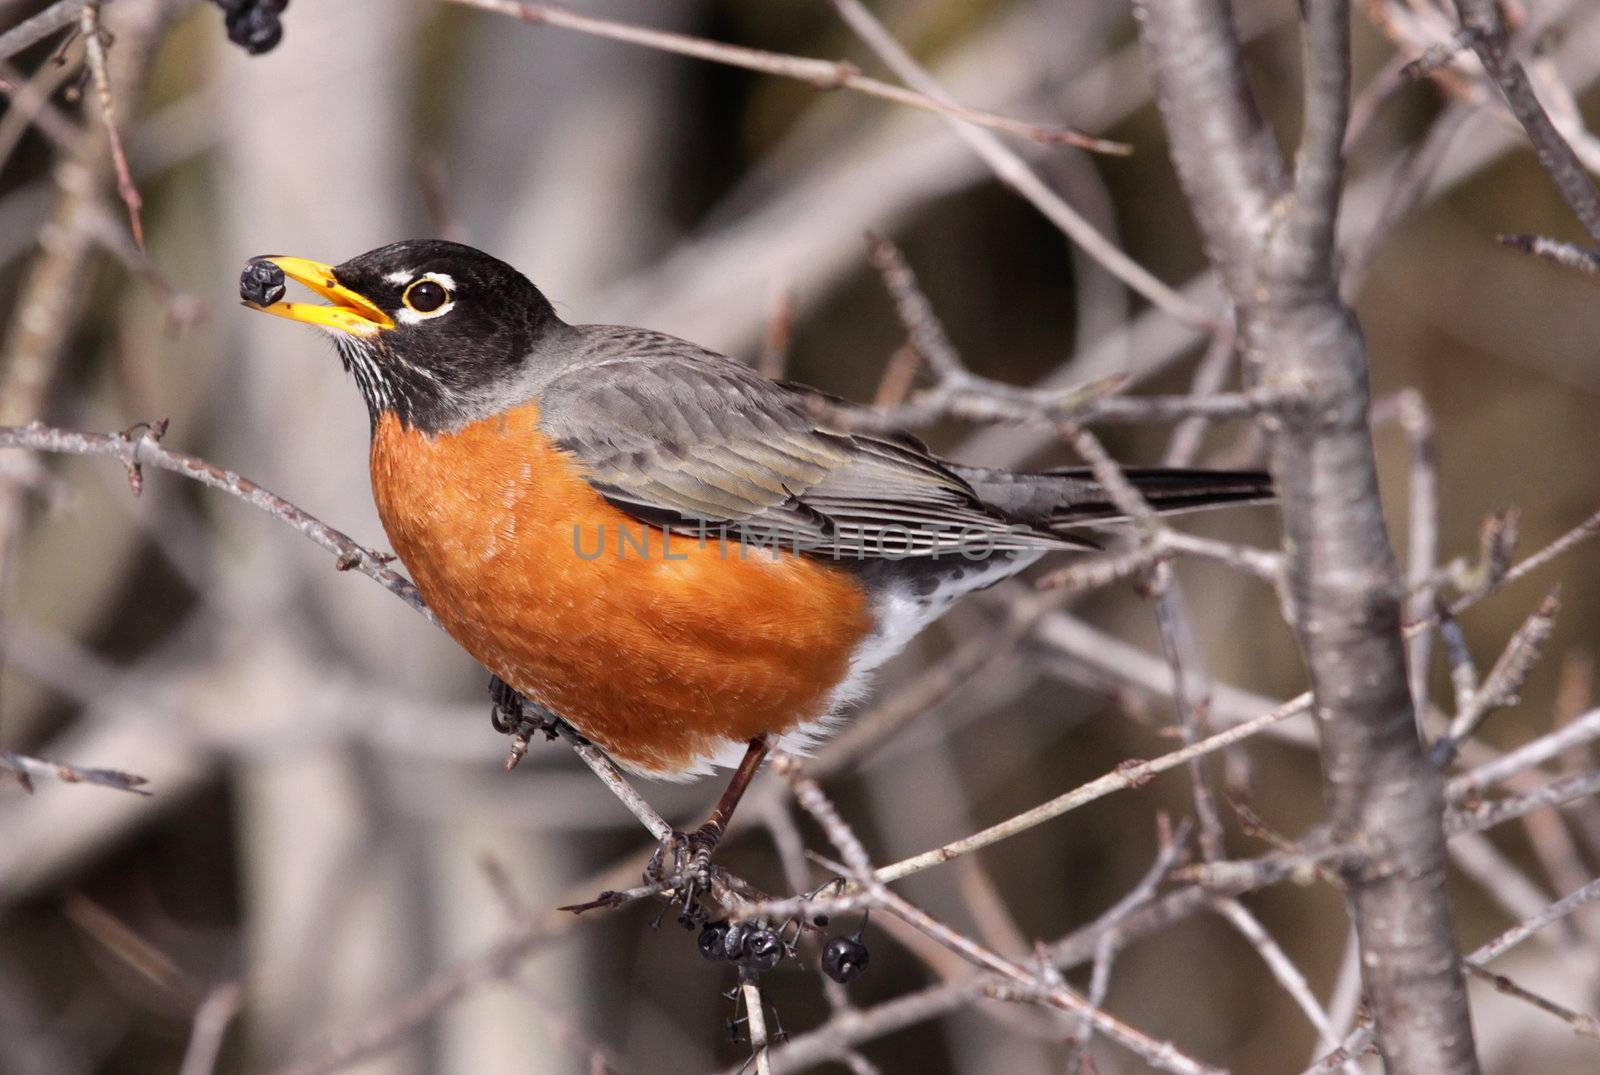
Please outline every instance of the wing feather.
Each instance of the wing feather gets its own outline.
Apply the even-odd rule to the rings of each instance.
[[[966,480],[910,440],[891,440],[826,428],[801,394],[724,357],[657,334],[625,329],[590,328],[587,360],[551,380],[540,392],[541,424],[548,435],[575,458],[598,491],[619,508],[652,524],[695,533],[725,527],[743,539],[779,543],[814,552],[867,558],[939,555],[979,542],[996,551],[1061,547],[1071,540],[1021,522],[984,502]]]

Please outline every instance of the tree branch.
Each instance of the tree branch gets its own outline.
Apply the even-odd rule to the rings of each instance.
[[[852,63],[788,55],[723,43],[582,14],[556,5],[508,0],[450,0],[457,4],[517,18],[531,24],[546,24],[614,40],[809,83],[820,89],[844,88],[884,100],[938,113],[962,122],[1014,134],[1048,145],[1065,145],[1120,156],[1132,152],[1126,144],[1098,138],[1070,128],[1030,123],[945,101],[863,75]]]
[[[1349,8],[1345,0],[1309,0],[1305,5],[1307,67],[1306,135],[1292,191],[1285,178],[1283,162],[1253,100],[1226,0],[1176,0],[1140,5],[1141,25],[1174,160],[1214,261],[1239,311],[1249,381],[1301,398],[1301,406],[1264,417],[1284,519],[1285,603],[1310,671],[1335,840],[1358,849],[1343,865],[1380,1047],[1391,1073],[1476,1073],[1477,1067],[1446,882],[1441,786],[1417,739],[1400,626],[1404,586],[1384,528],[1369,429],[1366,354],[1354,316],[1339,300],[1331,234],[1338,215],[1349,80]]]
[[[1600,192],[1567,141],[1563,138],[1536,95],[1526,71],[1514,54],[1496,0],[1456,0],[1456,7],[1473,50],[1527,134],[1543,166],[1594,242],[1600,245]]]
[[[194,456],[162,448],[158,429],[146,426],[117,435],[56,429],[37,422],[21,427],[0,427],[0,448],[18,448],[65,454],[115,457],[128,468],[130,484],[138,494],[144,465],[155,466],[230,494],[292,526],[321,547],[337,555],[339,570],[356,570],[378,582],[438,626],[438,622],[412,583],[386,566],[385,559],[281,497],[239,475]]]

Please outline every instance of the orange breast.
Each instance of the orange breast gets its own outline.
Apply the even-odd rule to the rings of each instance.
[[[639,523],[602,499],[539,430],[537,406],[527,405],[448,434],[429,437],[385,414],[373,436],[370,473],[377,506],[392,545],[439,619],[470,654],[520,692],[547,705],[629,768],[662,775],[680,773],[731,741],[784,732],[822,715],[831,691],[845,677],[851,655],[873,625],[860,584],[838,567],[797,556],[681,536]]]

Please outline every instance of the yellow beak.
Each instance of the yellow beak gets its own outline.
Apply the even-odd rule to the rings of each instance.
[[[329,301],[330,305],[282,301],[261,305],[247,301],[244,305],[284,318],[361,337],[375,336],[380,330],[393,328],[395,323],[386,313],[366,297],[341,285],[335,278],[332,266],[303,258],[275,256],[259,259],[276,266],[289,278],[305,286]]]

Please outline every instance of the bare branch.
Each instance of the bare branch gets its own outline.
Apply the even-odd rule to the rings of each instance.
[[[1534,235],[1504,234],[1496,238],[1501,244],[1519,251],[1589,275],[1600,275],[1600,251],[1590,249],[1562,241]]]
[[[1476,798],[1485,788],[1503,781],[1516,774],[1537,766],[1572,748],[1600,739],[1600,708],[1577,717],[1559,728],[1499,757],[1492,761],[1451,780],[1446,787],[1446,798],[1453,804]]]
[[[1015,153],[988,132],[962,124],[955,124],[956,133],[984,159],[1002,182],[1018,192],[1091,256],[1124,283],[1176,319],[1209,332],[1216,329],[1206,313],[1134,261],[1103,236],[1057,194]],[[939,84],[892,36],[872,12],[858,0],[830,0],[837,11],[869,48],[908,84],[935,99],[948,100]]]
[[[23,51],[53,34],[74,24],[80,20],[84,0],[57,0],[52,5],[0,34],[0,58],[8,59]]]
[[[1520,692],[1554,626],[1555,615],[1559,605],[1559,587],[1552,589],[1514,634],[1480,688],[1470,693],[1470,705],[1456,715],[1448,731],[1434,746],[1432,755],[1435,765],[1447,765],[1461,741],[1472,735],[1486,718],[1497,709],[1516,704]]]
[[[244,998],[243,987],[237,982],[230,981],[219,984],[211,990],[195,1013],[189,1040],[178,1075],[213,1075],[220,1055],[222,1044],[228,1028],[242,1007]]]
[[[1526,131],[1540,161],[1594,242],[1600,245],[1600,192],[1565,138],[1560,134],[1537,96],[1521,62],[1515,57],[1496,0],[1455,0],[1463,28],[1468,32],[1470,44],[1489,76],[1503,94],[1510,109]]]
[[[68,431],[34,423],[21,427],[0,427],[0,449],[13,448],[76,455],[108,456],[120,460],[129,470],[130,482],[136,488],[143,465],[155,466],[230,494],[292,526],[321,547],[337,555],[340,570],[356,570],[380,583],[437,625],[436,620],[411,582],[387,567],[385,559],[281,497],[231,471],[224,470],[197,457],[164,449],[152,427],[142,427],[131,435]]]
[[[935,112],[960,122],[1012,133],[1046,145],[1065,145],[1113,155],[1126,155],[1132,151],[1126,144],[1099,138],[1069,128],[1029,123],[977,109],[973,109],[862,75],[854,64],[774,53],[648,28],[587,15],[554,5],[513,0],[450,0],[461,5],[516,18],[531,24],[546,24],[606,38],[809,83],[822,90],[844,88],[895,103]]]
[[[1472,952],[1467,959],[1480,965],[1487,964],[1523,942],[1543,928],[1563,918],[1600,897],[1600,879],[1596,879],[1548,906],[1543,911],[1501,934]]]
[[[977,965],[997,975],[1022,991],[1014,994],[1009,988],[989,987],[988,995],[1037,1001],[1088,1018],[1103,1035],[1136,1053],[1152,1066],[1175,1073],[1220,1075],[1219,1070],[1181,1054],[1170,1042],[1160,1042],[1093,1007],[1065,985],[1047,982],[1041,974],[995,953],[961,935],[888,889],[879,871],[875,874],[864,848],[814,781],[802,776],[794,759],[779,755],[774,766],[791,782],[797,801],[817,820],[839,851],[856,880],[883,911],[896,916]]]
[[[1529,1004],[1565,1022],[1579,1036],[1600,1040],[1600,1020],[1589,1014],[1576,1012],[1522,986],[1504,975],[1489,971],[1468,960],[1464,966],[1468,973],[1486,982],[1498,991]]]
[[[99,19],[101,0],[84,0],[81,10],[80,33],[84,41],[87,63],[95,83],[102,121],[105,126],[120,196],[128,211],[135,246],[142,253],[145,246],[141,211],[142,199],[133,179],[116,120],[116,110],[106,58],[104,34]]]
[[[40,777],[69,783],[86,783],[146,795],[152,794],[141,787],[148,782],[144,777],[114,769],[78,767],[12,752],[0,752],[0,768],[9,772],[26,790],[33,791],[32,778]]]
[[[1340,301],[1331,237],[1339,206],[1349,83],[1349,5],[1343,0],[1312,0],[1304,5],[1306,65],[1305,136],[1294,186],[1254,100],[1227,0],[1175,0],[1139,5],[1140,31],[1157,78],[1157,92],[1177,169],[1213,260],[1240,314],[1248,377],[1260,386],[1304,393],[1298,405],[1266,418],[1275,484],[1280,491],[1285,528],[1285,598],[1310,671],[1335,831],[1367,857],[1346,867],[1352,912],[1362,943],[1364,976],[1378,1021],[1378,1042],[1391,1071],[1398,1075],[1477,1072],[1446,882],[1440,781],[1418,744],[1400,623],[1403,584],[1384,528],[1368,422],[1367,359],[1354,316]]]
[[[1307,693],[1256,718],[1210,736],[1192,745],[1148,761],[1128,761],[1102,776],[1058,797],[963,839],[878,869],[875,875],[880,882],[894,881],[988,846],[1117,791],[1141,786],[1158,774],[1187,764],[1192,760],[1248,738],[1266,728],[1309,710],[1312,698]]]

